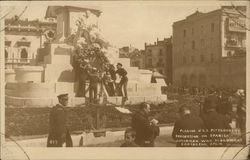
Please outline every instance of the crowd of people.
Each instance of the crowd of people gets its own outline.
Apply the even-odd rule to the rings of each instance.
[[[108,96],[122,96],[124,101],[128,100],[127,87],[128,81],[127,72],[123,67],[122,63],[117,63],[116,68],[112,65],[111,64],[107,65],[107,66],[104,71],[97,70],[97,68],[93,67],[92,67],[88,64],[87,64],[83,66],[79,64],[74,66],[75,70],[75,76],[76,74],[75,81],[79,81],[79,85],[76,97],[85,97],[87,90],[89,91],[89,102],[92,103],[96,103],[98,100],[98,88],[99,86],[103,86],[107,92]],[[89,88],[86,87],[86,85],[89,81]]]
[[[203,129],[206,131],[215,130],[222,131],[223,134],[228,134],[233,129],[239,129],[242,134],[244,134],[246,130],[246,101],[245,92],[242,90],[237,90],[231,94],[222,90],[213,90],[213,92],[208,93],[205,97],[203,102],[201,102],[202,109],[199,116],[194,114],[191,108],[192,107],[185,104],[179,107],[180,118],[175,122],[172,134],[172,138],[177,141],[176,146],[183,147],[182,143],[178,141],[181,135],[195,135],[198,133],[192,131]],[[125,131],[124,142],[120,147],[154,147],[156,137],[160,135],[160,131],[157,119],[150,119],[150,111],[151,109],[150,104],[144,102],[140,105],[139,109],[132,114],[131,126]],[[58,96],[59,103],[51,109],[50,116],[49,134],[47,144],[48,147],[60,147],[64,146],[69,147],[73,146],[71,137],[68,129],[66,125],[66,112],[65,108],[68,103],[68,94],[62,94]],[[97,75],[97,70],[93,69],[89,75],[92,82],[90,80],[90,93],[94,92],[96,94],[96,87],[95,83],[100,80]],[[120,75],[124,77],[120,85],[126,87],[127,80],[125,70],[120,70]],[[220,143],[221,147],[225,145],[224,143]],[[106,73],[109,78],[112,76]],[[110,85],[109,82],[104,85]],[[186,148],[189,145],[185,145]]]
[[[209,134],[212,129],[219,129],[222,131],[227,131],[232,132],[232,129],[239,129],[241,134],[244,134],[246,130],[246,99],[244,90],[220,89],[215,90],[211,88],[208,93],[204,94],[204,100],[199,102],[201,106],[201,110],[199,116],[192,114],[190,106],[184,105],[180,107],[180,119],[176,121],[174,127],[172,135],[173,138],[178,141],[179,135],[186,134],[181,132],[181,130],[192,130],[207,129]],[[181,143],[177,143],[177,146],[182,146]],[[192,134],[198,134],[197,133],[190,133]],[[197,88],[196,91],[200,91]],[[200,92],[194,92],[196,94]],[[225,145],[223,142],[221,145]],[[244,137],[243,140],[244,142]]]

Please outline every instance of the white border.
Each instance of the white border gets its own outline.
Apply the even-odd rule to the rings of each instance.
[[[122,148],[80,148],[56,148],[51,149],[45,148],[34,148],[28,147],[24,149],[32,160],[39,160],[44,159],[48,160],[53,159],[65,159],[70,160],[76,159],[93,160],[97,159],[108,160],[126,160],[130,159],[137,160],[158,160],[169,159],[174,160],[178,159],[193,160],[219,160],[225,148],[177,148],[173,147],[149,148],[132,148],[128,149]],[[155,5],[183,5],[193,5],[197,6],[202,5],[212,5],[217,4],[230,5],[230,1],[175,1],[136,1],[140,5],[146,4]],[[1,100],[0,99],[1,107],[1,131],[4,132],[4,83],[4,66],[3,57],[4,59],[3,45],[4,39],[3,32],[1,32],[1,42],[0,46],[1,52],[0,56],[1,58],[1,71],[0,75],[1,79],[1,90],[0,94]],[[50,3],[52,5],[64,5],[69,2],[71,4],[76,4],[80,1],[64,1],[62,2],[58,1],[50,2],[46,1],[42,2],[23,2],[17,1],[19,2],[8,1],[10,2],[0,2],[1,6],[12,5],[22,5],[25,3],[36,3],[39,5]],[[113,3],[125,4],[135,3],[131,1],[98,1],[86,2],[79,2],[82,3],[87,3],[91,5],[97,5],[100,3],[110,3],[111,6]],[[241,148],[238,147],[229,149],[224,158],[227,159],[231,159],[236,152]],[[247,62],[250,62],[250,58],[248,54],[250,49],[249,32],[248,30],[247,35]],[[250,114],[249,107],[247,107],[247,126],[247,131],[250,131],[249,128]],[[243,4],[248,6],[248,15],[250,15],[249,8],[249,2],[245,1],[237,1],[237,4]],[[250,85],[247,83],[247,106],[250,103],[249,98]],[[241,154],[241,158],[245,160],[247,152],[246,151]],[[250,73],[247,71],[247,82],[248,82],[250,77]],[[250,66],[250,63],[247,63],[247,70]],[[1,21],[1,26],[3,23]]]

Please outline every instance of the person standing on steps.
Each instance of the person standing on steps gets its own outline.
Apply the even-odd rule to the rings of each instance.
[[[119,75],[121,79],[119,84],[119,88],[122,92],[122,94],[124,101],[128,100],[127,89],[128,79],[127,75],[127,71],[123,68],[121,63],[117,63],[117,67],[116,74],[117,74]]]

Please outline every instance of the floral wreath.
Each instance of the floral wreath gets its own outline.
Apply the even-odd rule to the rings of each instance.
[[[107,48],[111,46],[105,39],[101,36],[100,31],[97,26],[97,25],[93,24],[89,25],[86,24],[84,19],[80,17],[79,17],[77,21],[76,22],[77,27],[77,31],[67,38],[66,42],[71,44],[74,46],[76,59],[78,63],[79,63],[81,68],[86,68],[88,65],[88,68],[96,68],[99,72],[103,72],[110,63],[109,60],[106,55],[107,53]]]

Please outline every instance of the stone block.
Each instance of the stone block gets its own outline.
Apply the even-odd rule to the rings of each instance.
[[[78,105],[84,104],[85,102],[85,98],[81,97],[72,97],[72,102],[71,106],[74,107]]]
[[[24,100],[22,98],[7,96],[5,96],[5,104],[7,105],[20,106],[24,106]]]
[[[72,97],[75,96],[75,84],[70,82],[58,82],[56,83],[55,84],[55,91],[56,95],[62,94],[64,93],[68,93],[70,97],[71,95]]]
[[[33,99],[29,98],[31,99],[24,99],[24,105],[27,107],[49,107],[53,106],[52,99],[50,98],[31,98]]]
[[[55,91],[54,83],[7,83],[6,85],[6,89],[9,90],[9,95],[15,97],[25,97],[29,98],[44,97],[49,97],[54,96],[54,89]]]
[[[5,69],[5,82],[15,82],[15,77],[16,75],[14,70],[12,69]]]
[[[42,82],[42,75],[44,71],[44,68],[41,66],[23,66],[19,67],[16,67],[15,70],[15,75],[16,73],[15,79],[16,81],[21,83],[30,82]]]

